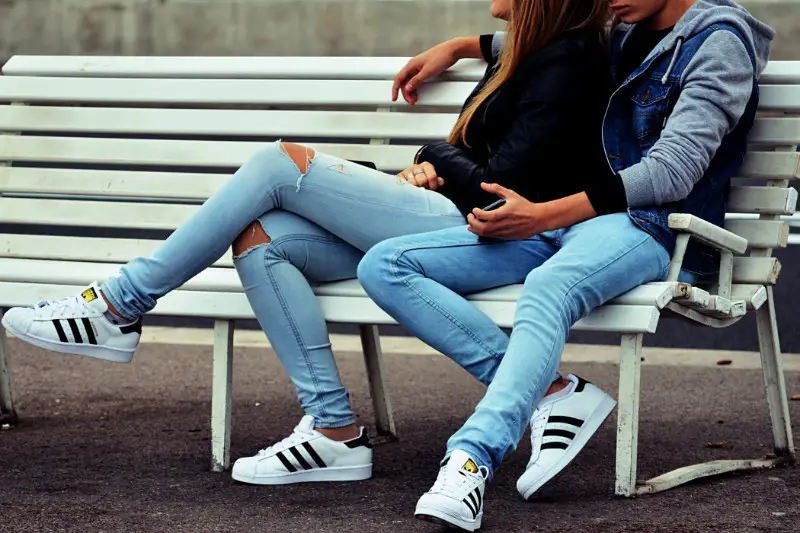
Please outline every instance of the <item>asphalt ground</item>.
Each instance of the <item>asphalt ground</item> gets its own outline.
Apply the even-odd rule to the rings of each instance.
[[[0,432],[0,532],[304,532],[343,531],[372,532],[438,532],[441,528],[412,519],[416,500],[433,482],[446,440],[466,418],[482,395],[482,387],[449,360],[435,355],[386,355],[389,384],[401,441],[376,447],[373,479],[358,483],[269,487],[249,486],[233,482],[228,473],[209,472],[209,422],[211,383],[211,349],[207,346],[144,344],[130,366],[48,353],[10,340],[21,422],[18,427]],[[749,532],[800,531],[800,468],[791,468],[719,477],[630,501],[613,497],[615,419],[613,414],[574,462],[546,487],[538,501],[526,503],[519,500],[514,486],[527,461],[530,447],[526,439],[508,459],[487,492],[483,532],[559,531],[596,532]],[[646,365],[643,369],[639,477],[649,477],[686,464],[715,459],[759,457],[769,453],[771,438],[759,371],[730,367]],[[290,384],[275,357],[264,348],[237,349],[234,366],[232,456],[247,455],[287,435],[301,415]],[[361,354],[343,353],[338,354],[340,369],[364,424],[372,423]],[[605,363],[570,363],[561,370],[576,372],[616,395],[617,366]],[[789,391],[800,394],[800,372],[787,373]],[[792,402],[793,418],[798,421],[798,402]]]

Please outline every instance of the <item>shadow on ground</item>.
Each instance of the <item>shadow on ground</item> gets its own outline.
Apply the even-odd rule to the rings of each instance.
[[[285,532],[358,531],[439,532],[437,527],[411,519],[416,500],[433,482],[446,439],[468,415],[483,391],[470,377],[445,358],[428,356],[387,356],[386,360],[401,441],[376,448],[374,478],[361,483],[278,487],[252,487],[231,482],[230,475],[209,473],[210,347],[142,346],[133,365],[121,365],[54,355],[10,341],[22,423],[18,428],[0,433],[0,523],[4,532],[76,531],[109,532]],[[605,532],[796,531],[800,513],[800,471],[794,468],[718,478],[657,495],[631,500],[613,498],[614,420],[608,421],[571,466],[553,481],[535,503],[521,503],[514,489],[516,477],[524,468],[530,448],[526,440],[509,458],[488,492],[483,532],[558,531]],[[769,451],[770,435],[759,372],[729,368],[644,367],[640,452],[640,478],[689,463],[715,459],[762,456]],[[285,375],[273,354],[258,350],[239,350],[235,357],[232,456],[243,456],[287,435],[301,414]],[[357,408],[370,424],[369,401],[359,354],[340,354],[339,364]],[[612,392],[616,389],[616,365],[580,364],[569,368]],[[800,392],[800,373],[788,374],[790,391]],[[707,448],[708,442],[726,442],[722,449]]]

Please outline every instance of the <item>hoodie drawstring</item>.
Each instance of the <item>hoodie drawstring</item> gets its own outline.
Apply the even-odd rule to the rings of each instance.
[[[674,51],[670,62],[662,78],[661,79],[662,85],[667,83],[670,74],[675,64],[679,54],[683,41],[683,37],[678,37]]]

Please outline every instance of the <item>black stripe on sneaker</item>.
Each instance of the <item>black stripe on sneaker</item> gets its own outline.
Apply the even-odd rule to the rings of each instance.
[[[79,330],[76,321],[71,318],[66,320],[70,328],[76,343],[83,343],[83,340]]]
[[[477,512],[479,510],[479,506],[477,500],[474,495],[473,493],[468,493],[468,498]]]
[[[303,469],[308,470],[313,468],[300,453],[295,447],[288,449]]]
[[[311,445],[308,441],[301,444],[309,455],[316,464],[321,468],[326,468],[327,466],[326,464]]]
[[[549,449],[564,449],[568,448],[568,444],[563,442],[549,442],[541,444],[541,448],[542,450]]]
[[[585,421],[571,417],[554,415],[548,418],[548,424],[559,423],[568,424],[573,425],[577,427],[581,427]]]
[[[472,513],[473,517],[473,519],[477,517],[477,512],[476,510],[467,498],[466,497],[463,501],[463,502],[469,509]]]
[[[281,462],[286,469],[291,473],[293,473],[297,471],[296,467],[289,461],[285,457],[282,452],[277,452],[276,456]]]
[[[475,490],[475,494],[478,501],[478,509],[480,510],[482,506],[482,496],[480,490],[480,488],[476,488]]]
[[[570,439],[574,439],[576,434],[572,432],[564,430],[554,429],[546,429],[543,433],[543,437],[562,437]]]
[[[55,318],[52,322],[57,332],[60,342],[65,343],[69,341],[64,330],[60,322],[61,321]]]
[[[578,381],[576,386],[574,390],[574,392],[579,393],[584,391],[585,385],[589,383],[588,381],[580,377],[576,376],[576,377]]]
[[[82,323],[90,344],[95,345],[97,344],[96,338],[90,321],[88,318],[82,318]]]
[[[133,333],[137,333],[141,334],[142,330],[142,321],[143,320],[139,319],[132,324],[127,325],[123,326],[120,326],[120,331],[124,334]]]

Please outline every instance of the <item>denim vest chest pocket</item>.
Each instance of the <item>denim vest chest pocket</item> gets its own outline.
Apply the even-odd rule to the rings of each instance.
[[[629,97],[634,103],[632,114],[634,130],[638,140],[640,149],[645,153],[652,147],[659,138],[670,111],[670,96],[673,91],[673,86],[671,82],[663,83],[659,80],[648,79],[629,92]]]

